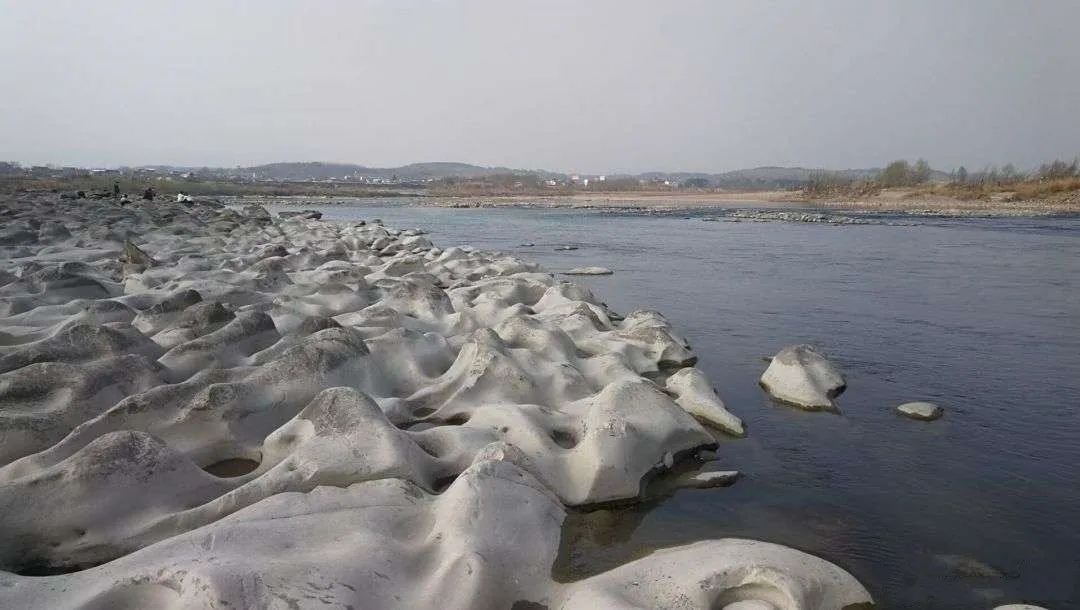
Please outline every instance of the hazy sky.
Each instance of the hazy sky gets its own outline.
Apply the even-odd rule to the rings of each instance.
[[[99,166],[124,164],[241,165],[290,160],[341,161],[383,166],[438,160],[586,172],[665,170],[721,171],[760,165],[867,167],[896,158],[924,156],[936,167],[1013,162],[1022,167],[1080,152],[1080,0],[969,1],[697,2],[458,2],[100,1],[0,0],[0,53],[4,86],[0,91],[0,160]]]

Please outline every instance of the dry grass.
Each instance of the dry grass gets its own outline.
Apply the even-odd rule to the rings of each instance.
[[[1043,198],[1080,190],[1080,177],[1072,177],[1050,180],[1019,183],[1011,187],[1014,200],[1023,200]]]
[[[1080,177],[1070,177],[1046,180],[1030,180],[1005,184],[987,183],[953,183],[928,185],[911,189],[905,194],[905,198],[912,199],[929,196],[946,197],[962,201],[987,201],[995,199],[1017,202],[1044,199],[1080,190]]]
[[[879,195],[883,189],[882,185],[875,181],[838,181],[834,182],[824,181],[811,181],[802,192],[805,198],[810,200],[821,199],[850,198],[864,198]]]

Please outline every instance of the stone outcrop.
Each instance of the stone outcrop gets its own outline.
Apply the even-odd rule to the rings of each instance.
[[[638,500],[645,480],[718,444],[704,424],[738,437],[746,432],[695,365],[696,357],[661,314],[645,310],[618,317],[582,286],[558,280],[535,265],[504,254],[459,247],[440,249],[415,229],[396,231],[376,222],[323,222],[312,211],[275,217],[257,204],[235,209],[204,203],[77,201],[49,197],[6,199],[0,252],[0,608],[358,607],[743,607],[758,600],[775,608],[836,608],[869,602],[870,596],[848,573],[824,561],[778,545],[735,539],[713,540],[663,551],[576,583],[557,583],[550,576],[567,507]],[[691,473],[685,484],[700,488],[732,483],[736,472]]]

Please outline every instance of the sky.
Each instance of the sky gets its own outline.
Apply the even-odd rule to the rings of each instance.
[[[461,1],[106,1],[0,0],[0,160],[99,167],[150,164],[230,166],[282,161],[334,161],[386,167],[421,161],[450,161],[570,172],[721,171],[765,165],[841,168],[881,166],[893,159],[923,157],[940,169],[1012,163],[1023,169],[1080,152],[1080,0],[820,1]]]

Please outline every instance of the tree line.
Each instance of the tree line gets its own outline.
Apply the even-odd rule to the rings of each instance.
[[[920,158],[913,163],[902,159],[891,162],[871,179],[858,180],[825,170],[815,172],[809,177],[806,189],[809,194],[826,194],[840,191],[865,193],[886,188],[918,186],[932,181],[934,171],[925,159]],[[1080,178],[1080,156],[1070,161],[1056,160],[1042,164],[1037,169],[1027,172],[1019,170],[1011,163],[1001,166],[988,166],[979,171],[972,172],[962,165],[949,173],[947,183],[958,186],[1001,186],[1034,181],[1045,182]]]

